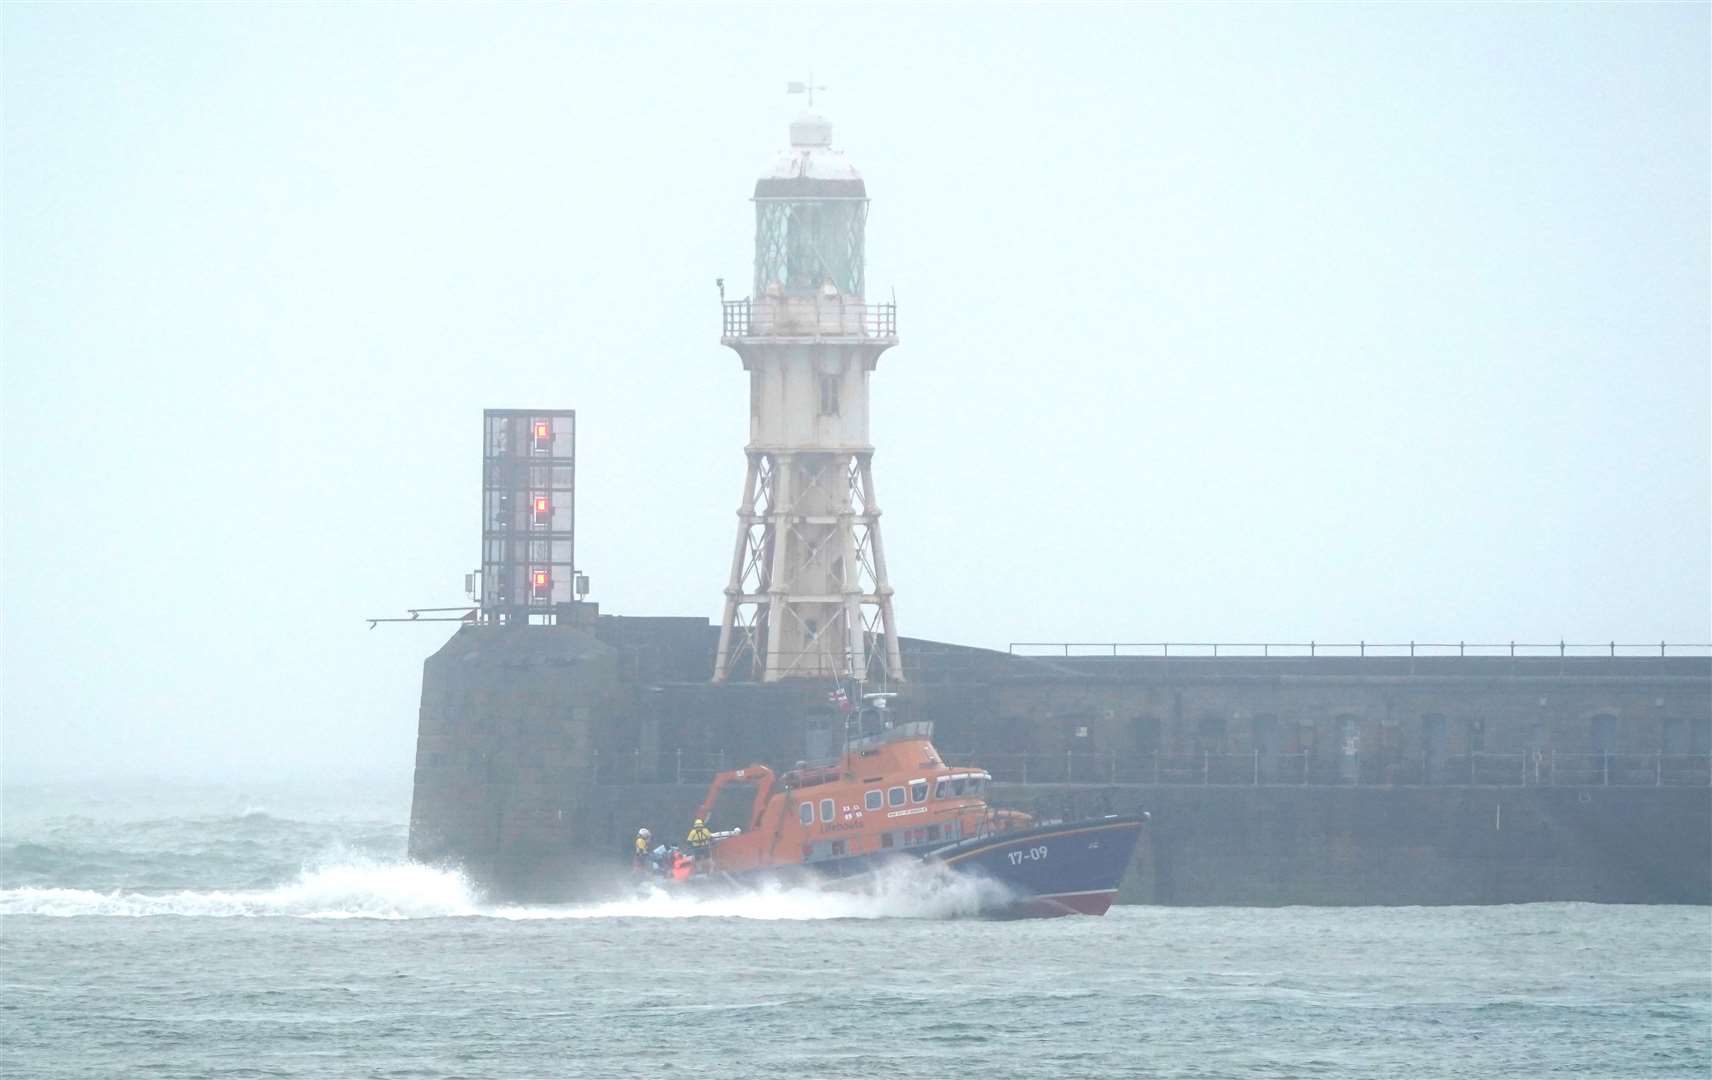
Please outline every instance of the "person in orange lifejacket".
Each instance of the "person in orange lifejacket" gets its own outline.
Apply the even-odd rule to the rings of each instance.
[[[678,881],[686,880],[691,876],[693,869],[693,860],[680,851],[674,851],[672,855],[671,876],[673,880]]]

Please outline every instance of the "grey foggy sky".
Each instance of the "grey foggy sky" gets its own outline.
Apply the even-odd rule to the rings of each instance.
[[[718,617],[742,478],[748,390],[736,356],[718,346],[717,275],[741,296],[751,273],[752,186],[800,104],[781,85],[810,71],[833,88],[819,104],[870,187],[870,294],[896,289],[902,338],[873,381],[876,480],[903,633],[1001,648],[1012,640],[1693,640],[1712,636],[1710,458],[1708,5],[828,8],[12,5],[1,8],[4,74],[4,768],[7,779],[135,771],[235,775],[409,770],[421,665],[445,628],[366,627],[363,617],[461,601],[461,575],[477,561],[478,424],[483,406],[579,409],[579,558],[607,612]]]

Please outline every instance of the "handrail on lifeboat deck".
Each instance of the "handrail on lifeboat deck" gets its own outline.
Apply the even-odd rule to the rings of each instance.
[[[835,764],[823,764],[812,766],[800,766],[787,771],[780,779],[781,787],[788,790],[799,790],[835,781],[844,776],[841,767]]]
[[[983,812],[974,834],[977,839],[1000,835],[1017,830],[1017,826],[1007,822],[1001,826],[1000,821],[1001,816],[1008,819],[1014,816],[1029,817],[1025,812],[1003,808],[996,808],[989,805]]]
[[[930,738],[932,734],[932,721],[895,721],[881,729],[846,738],[847,749],[861,750],[891,742],[917,738]]]

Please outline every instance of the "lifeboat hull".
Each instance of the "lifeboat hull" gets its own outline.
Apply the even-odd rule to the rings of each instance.
[[[1131,864],[1145,817],[1111,817],[1037,826],[1012,832],[973,838],[924,852],[917,857],[892,854],[856,857],[766,868],[738,874],[712,873],[669,885],[697,892],[758,887],[770,883],[797,885],[816,883],[841,891],[862,891],[881,867],[909,858],[997,883],[992,903],[977,913],[988,918],[1033,918],[1072,915],[1103,915],[1115,900],[1121,880]]]
[[[939,861],[956,872],[980,876],[1000,883],[1008,899],[1004,906],[984,913],[996,917],[1051,917],[1074,914],[1103,915],[1115,900],[1121,880],[1131,864],[1145,817],[1100,818],[1038,826],[1015,832],[966,840],[930,853],[928,860]]]

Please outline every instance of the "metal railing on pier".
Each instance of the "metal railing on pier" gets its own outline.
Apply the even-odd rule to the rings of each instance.
[[[1017,783],[1090,783],[1198,786],[1554,786],[1712,787],[1712,754],[1623,753],[1571,754],[1532,749],[1519,752],[1409,755],[1285,753],[1278,754],[1197,752],[1193,753],[1135,752],[989,753],[975,751],[945,754],[948,764],[984,766],[997,781]]]
[[[1011,656],[1083,659],[1166,658],[1296,659],[1320,657],[1391,658],[1408,657],[1554,657],[1559,658],[1645,656],[1712,656],[1712,644],[1656,642],[1628,643],[1614,641],[1593,643],[1465,642],[1324,642],[1311,640],[1306,642],[1012,642],[1007,649]]]
[[[642,783],[647,784],[680,784],[706,787],[718,773],[751,763],[747,761],[740,762],[723,751],[708,753],[692,750],[671,750],[658,755],[643,754],[639,749],[613,751],[595,751],[593,757],[593,773],[596,784],[608,785]]]
[[[1306,786],[1317,787],[1388,786],[1573,787],[1712,787],[1712,753],[1568,753],[1532,748],[1518,752],[1476,752],[1453,755],[1415,754],[1220,753],[1208,751],[1185,753],[1101,751],[1000,753],[972,750],[943,753],[948,765],[985,768],[997,782],[1024,784],[1095,784],[1165,786]],[[720,751],[671,750],[649,755],[635,749],[595,753],[593,774],[596,784],[675,784],[705,786],[719,772],[745,764]]]
[[[1347,663],[1376,674],[1419,674],[1443,671],[1446,664],[1473,664],[1511,675],[1541,674],[1541,663],[1555,660],[1557,674],[1637,674],[1636,665],[1661,659],[1712,659],[1712,644],[1657,642],[1471,642],[1308,641],[1304,642],[1012,642],[1007,653],[1014,660],[1075,665],[1088,674],[1100,670],[1101,665],[1142,662],[1162,665],[1167,672],[1179,664],[1202,672],[1243,669],[1309,661],[1330,667]]]

